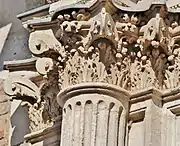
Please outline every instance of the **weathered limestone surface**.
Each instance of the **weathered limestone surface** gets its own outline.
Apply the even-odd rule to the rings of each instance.
[[[2,87],[3,83],[1,79],[0,81],[0,144],[1,146],[5,146],[9,145],[9,134],[10,120],[9,122],[10,116],[10,102],[7,95],[4,93],[3,86]]]
[[[62,127],[61,146],[69,145],[73,144],[74,145],[98,146],[102,145],[125,145],[125,138],[127,119],[129,107],[128,98],[129,94],[125,91],[116,87],[117,86],[111,86],[107,84],[103,84],[99,83],[97,84],[81,84],[77,86],[69,87],[71,88],[63,90],[58,96],[58,101],[61,106],[63,106],[63,116]],[[60,99],[63,98],[64,100]]]
[[[29,48],[33,55],[37,57],[36,63],[30,67],[28,63],[21,63],[21,65],[27,69],[37,71],[39,75],[26,77],[25,75],[17,76],[9,76],[4,82],[4,91],[13,99],[21,100],[27,106],[29,119],[29,127],[30,133],[24,137],[24,145],[43,146],[49,145],[74,146],[87,145],[96,146],[176,146],[180,144],[179,138],[180,106],[179,100],[180,72],[180,22],[179,9],[180,2],[175,0],[170,1],[158,0],[143,0],[139,1],[123,0],[99,0],[67,1],[63,0],[58,2],[52,1],[48,1],[51,5],[27,12],[18,16],[22,21],[24,27],[30,31],[29,42]],[[9,70],[14,70],[19,69],[17,65],[11,65]]]

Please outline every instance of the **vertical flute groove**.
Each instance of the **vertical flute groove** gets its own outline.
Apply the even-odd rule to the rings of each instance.
[[[102,98],[98,97],[90,100],[83,99],[82,102],[79,98],[73,99],[68,100],[67,105],[68,105],[66,109],[66,114],[64,114],[63,125],[63,131],[66,136],[66,137],[62,136],[62,144],[61,146],[93,146],[124,146],[125,137],[126,111],[122,105],[119,101],[113,98],[107,98],[99,96]]]

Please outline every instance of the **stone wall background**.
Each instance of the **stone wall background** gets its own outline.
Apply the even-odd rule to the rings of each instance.
[[[0,70],[4,69],[3,68],[3,62],[5,61],[16,60],[20,60],[24,59],[32,57],[31,56],[31,54],[29,50],[27,45],[28,41],[28,31],[24,29],[21,23],[21,21],[16,18],[17,14],[18,14],[45,4],[45,0],[1,0],[0,3],[0,28],[10,23],[12,23],[12,27],[2,52],[0,55]]]

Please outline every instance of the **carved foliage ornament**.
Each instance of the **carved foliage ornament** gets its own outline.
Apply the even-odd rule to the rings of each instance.
[[[59,108],[55,97],[60,90],[68,86],[85,82],[103,82],[116,85],[131,91],[142,89],[152,86],[162,89],[171,88],[175,87],[179,85],[180,50],[179,41],[180,30],[179,21],[179,15],[170,14],[166,15],[164,7],[151,9],[147,12],[135,13],[129,13],[114,11],[114,6],[118,1],[99,1],[100,5],[96,9],[95,13],[91,12],[86,9],[75,9],[60,13],[57,18],[58,23],[58,29],[55,33],[51,29],[32,32],[29,39],[29,47],[32,53],[40,58],[36,62],[37,71],[42,75],[44,79],[40,87],[38,87],[30,81],[24,78],[14,78],[6,80],[5,85],[5,92],[9,95],[15,97],[24,97],[24,100],[30,101],[29,113],[31,120],[30,129],[33,131],[39,130],[53,124],[61,113],[61,109]],[[121,0],[122,7],[128,7],[135,5],[139,7],[141,2],[143,3],[146,1],[138,1],[136,5],[134,2]],[[155,12],[150,15],[151,11]]]
[[[170,88],[178,84],[179,77],[175,80],[171,81],[173,74],[179,72],[177,68],[179,61],[178,57],[179,35],[180,31],[177,17],[171,17],[171,21],[168,22],[166,10],[163,6],[160,8],[155,8],[156,15],[154,12],[150,18],[148,11],[141,14],[131,13],[112,13],[113,11],[108,6],[104,5],[95,16],[83,8],[76,11],[69,11],[69,13],[62,13],[56,18],[59,22],[59,28],[54,36],[52,30],[36,31],[30,34],[30,48],[33,54],[44,57],[50,58],[55,62],[54,66],[59,75],[58,79],[59,89],[61,89],[69,85],[76,84],[82,82],[106,82],[116,84],[129,90],[134,90],[154,86],[158,88]],[[103,70],[104,73],[99,76],[98,71]],[[44,70],[48,65],[44,63]],[[102,66],[103,69],[99,69],[98,66]],[[118,78],[116,82],[114,78]],[[37,68],[40,73],[42,72]],[[142,15],[146,15],[143,18]]]
[[[113,84],[129,90],[137,90],[146,88],[150,86],[154,86],[161,89],[168,88],[172,88],[179,85],[179,35],[180,33],[178,17],[172,17],[167,21],[166,15],[163,15],[161,9],[157,10],[160,11],[155,15],[150,15],[146,12],[142,14],[130,13],[114,13],[108,9],[106,5],[102,7],[97,14],[91,14],[88,10],[83,9],[68,11],[68,13],[62,13],[57,17],[59,28],[55,33],[51,30],[45,30],[32,32],[30,35],[29,44],[30,49],[34,55],[40,57],[36,64],[37,71],[45,78],[39,90],[42,100],[39,112],[34,108],[31,108],[30,113],[40,115],[40,121],[46,121],[46,119],[52,119],[52,122],[62,112],[58,107],[51,108],[57,93],[62,89],[68,86],[85,82],[103,82]],[[34,124],[33,119],[31,127],[38,124]],[[50,93],[54,93],[54,95],[50,95]],[[47,110],[51,112],[43,112]]]
[[[33,132],[46,128],[53,125],[53,123],[58,121],[60,117],[61,113],[61,110],[57,102],[56,97],[56,96],[59,91],[54,85],[53,87],[53,82],[50,83],[52,83],[51,85],[47,84],[45,84],[45,82],[39,87],[27,78],[23,77],[10,76],[9,78],[4,81],[4,89],[5,93],[9,95],[12,99],[22,100],[24,102],[22,103],[27,103],[28,107],[28,113],[30,121],[29,129]],[[42,61],[37,61],[37,63],[41,62]]]

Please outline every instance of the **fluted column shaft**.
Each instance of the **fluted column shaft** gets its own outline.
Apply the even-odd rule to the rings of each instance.
[[[63,98],[65,95],[67,99],[63,105],[63,116],[62,129],[61,142],[61,146],[124,146],[125,142],[126,124],[126,119],[128,103],[126,103],[125,98],[126,95],[119,90],[119,94],[114,91],[110,91],[110,89],[106,89],[102,86],[94,87],[89,87],[85,88],[82,86],[83,89],[74,89],[68,92],[67,93],[65,89],[66,94],[59,94],[58,99]],[[59,102],[61,105],[60,99]],[[70,96],[67,95],[70,94]],[[118,96],[119,95],[119,99]]]

